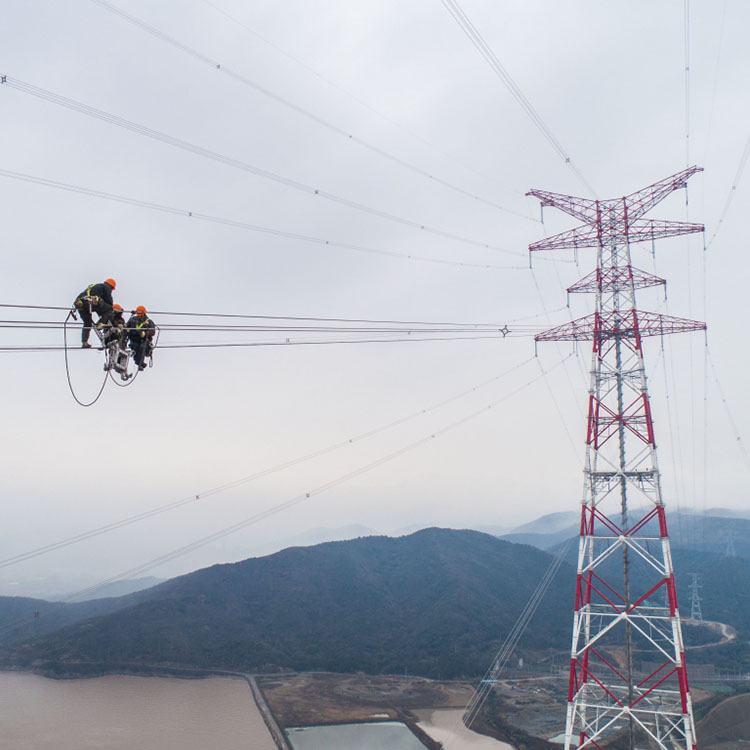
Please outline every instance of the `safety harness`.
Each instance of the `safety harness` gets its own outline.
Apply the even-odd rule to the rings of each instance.
[[[91,289],[96,285],[91,283],[87,288],[83,295],[76,299],[75,303],[75,307],[79,309],[83,309],[84,302],[88,303],[90,309],[98,304],[100,299],[97,295],[91,295]]]

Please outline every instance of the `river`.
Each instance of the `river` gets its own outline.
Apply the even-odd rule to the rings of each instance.
[[[244,680],[220,678],[193,680],[148,677],[112,676],[80,680],[53,680],[26,673],[0,672],[0,749],[5,750],[185,750],[248,750],[275,750],[275,746],[254,701],[250,687]]]

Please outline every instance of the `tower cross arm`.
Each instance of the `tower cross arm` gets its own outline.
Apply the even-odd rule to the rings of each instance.
[[[620,291],[629,288],[632,283],[633,289],[663,285],[667,285],[665,279],[656,276],[629,265],[620,267],[613,267],[602,270],[598,269],[590,273],[567,289],[567,293],[595,293],[600,290],[608,292]]]
[[[633,193],[624,198],[631,219],[638,219],[676,190],[686,187],[688,179],[698,172],[702,172],[703,168],[696,166],[691,166],[671,176]]]
[[[640,219],[633,221],[626,221],[622,218],[608,224],[600,229],[597,225],[585,224],[540,240],[529,245],[529,251],[568,249],[615,245],[622,245],[693,233],[704,232],[704,225],[699,223]]]
[[[600,241],[599,234],[596,226],[583,225],[578,227],[556,234],[533,243],[529,247],[530,251],[586,248],[587,247],[597,247]]]
[[[552,206],[570,215],[587,223],[595,223],[598,215],[597,203],[595,200],[541,190],[533,189],[526,193],[527,196],[535,196],[540,200],[542,207],[547,206]]]
[[[535,342],[548,341],[575,341],[618,338],[631,339],[637,336],[644,337],[702,330],[706,330],[707,325],[703,322],[650,312],[633,310],[627,312],[613,311],[605,313],[594,313],[539,333],[534,338]]]
[[[630,222],[626,229],[627,241],[632,244],[638,242],[674,236],[703,232],[706,228],[703,224],[662,220],[648,220],[641,219]]]
[[[591,314],[552,328],[537,334],[534,338],[535,342],[548,341],[578,341],[591,340],[597,325],[596,314]]]
[[[641,336],[652,336],[703,330],[704,331],[708,328],[705,322],[688,319],[651,312],[637,311],[632,312],[637,321],[638,330]]]

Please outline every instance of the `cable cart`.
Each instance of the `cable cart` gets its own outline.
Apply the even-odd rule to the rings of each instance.
[[[122,306],[111,301],[111,292],[116,286],[114,279],[107,279],[104,283],[91,285],[77,297],[63,324],[66,372],[69,388],[76,402],[83,406],[91,406],[99,399],[109,378],[120,387],[126,387],[132,384],[140,371],[153,364],[153,351],[158,339],[159,329],[147,315],[146,307],[139,305],[132,313],[132,317],[126,323]],[[81,349],[92,349],[88,342],[89,334],[93,330],[100,344],[96,349],[104,352],[104,378],[98,393],[91,402],[85,403],[78,398],[71,383],[68,356],[67,328],[70,319],[78,320],[79,315],[83,324]],[[95,325],[91,316],[95,311],[100,317]]]
[[[94,330],[101,344],[98,348],[105,352],[105,360],[103,368],[105,372],[118,374],[122,381],[128,381],[137,373],[128,371],[132,359],[130,350],[126,347],[125,331],[118,326],[107,324],[97,325]],[[153,365],[153,358],[150,354],[150,364]]]

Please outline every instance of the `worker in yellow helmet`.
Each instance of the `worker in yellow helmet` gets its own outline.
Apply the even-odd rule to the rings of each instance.
[[[113,292],[116,287],[115,279],[107,278],[104,282],[90,285],[78,295],[74,302],[74,308],[80,315],[83,323],[82,334],[82,348],[92,348],[88,341],[93,324],[92,313],[96,312],[99,317],[98,324],[105,324],[110,322],[113,311]]]
[[[148,316],[145,306],[139,305],[127,323],[127,329],[130,347],[133,354],[133,359],[139,370],[146,369],[145,358],[152,353],[153,345],[153,339],[156,329],[154,322]]]

